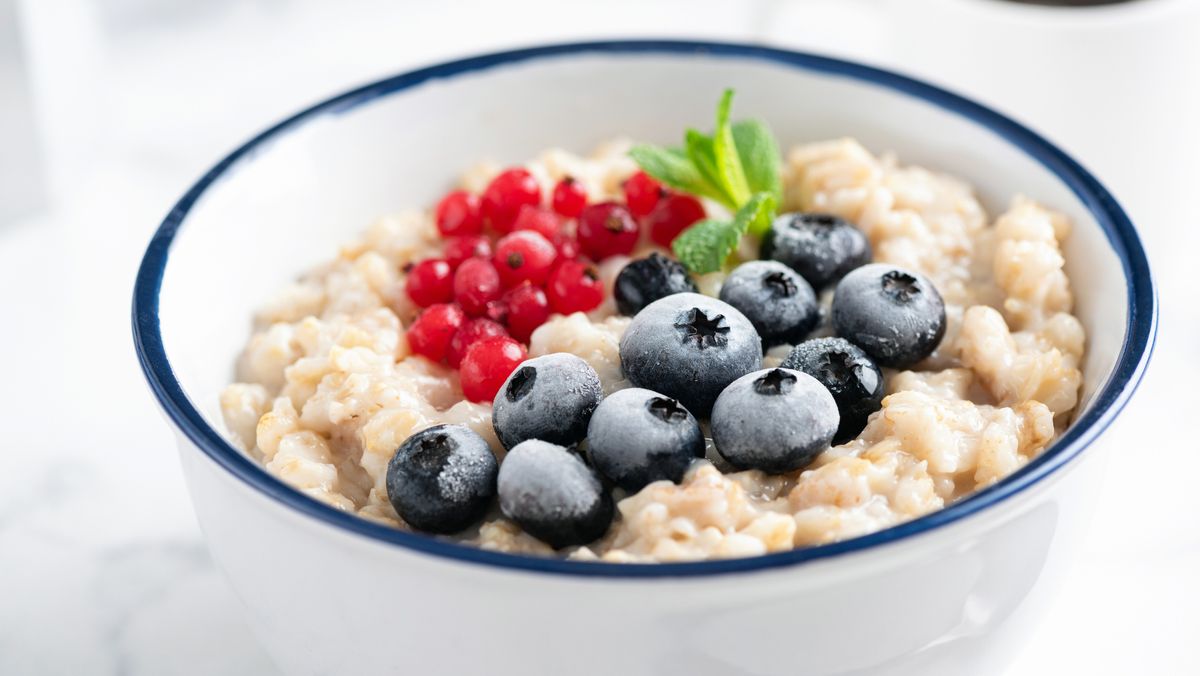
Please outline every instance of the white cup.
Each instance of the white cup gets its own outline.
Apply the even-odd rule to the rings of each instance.
[[[0,0],[0,226],[35,211],[45,204],[45,185],[28,74],[19,33],[20,25],[17,14],[16,0]]]

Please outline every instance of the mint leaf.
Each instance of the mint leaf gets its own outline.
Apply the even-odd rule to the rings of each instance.
[[[753,195],[742,208],[738,210],[732,221],[704,220],[697,223],[678,236],[671,246],[676,256],[692,273],[703,274],[720,270],[724,263],[737,247],[740,239],[754,223],[764,219],[768,222],[775,208],[775,199],[770,193],[762,192]]]
[[[684,151],[648,145],[637,145],[629,151],[630,155],[646,173],[668,186],[681,191],[718,200],[724,199],[720,193],[710,186],[692,163]]]
[[[732,133],[750,190],[754,192],[770,192],[775,198],[777,204],[782,202],[781,157],[780,150],[772,133],[763,121],[751,119],[737,122],[732,125]]]
[[[734,91],[726,88],[718,105],[716,117],[716,124],[712,140],[713,155],[717,179],[731,199],[731,208],[736,208],[746,202],[752,195],[745,170],[736,145],[729,119]]]
[[[686,154],[697,171],[716,194],[715,199],[732,209],[737,207],[721,182],[716,164],[712,138],[694,129],[687,129],[685,136],[685,142]]]

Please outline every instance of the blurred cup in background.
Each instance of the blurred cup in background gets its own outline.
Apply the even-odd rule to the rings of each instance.
[[[30,215],[45,205],[45,187],[27,64],[24,55],[16,0],[0,0],[0,227],[25,216]]]

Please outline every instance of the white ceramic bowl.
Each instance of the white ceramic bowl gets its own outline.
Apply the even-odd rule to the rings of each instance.
[[[193,501],[213,556],[245,604],[253,629],[284,671],[299,674],[690,674],[987,674],[1004,665],[1068,558],[1088,512],[1102,432],[1132,394],[1150,355],[1157,307],[1145,255],[1130,222],[1110,195],[1076,162],[1026,128],[970,101],[893,73],[821,57],[746,45],[652,41],[551,46],[477,57],[407,73],[333,98],[273,126],[221,161],[180,199],[149,246],[135,288],[133,333],[148,381],[175,428]],[[1065,248],[1081,319],[1090,335],[1078,421],[1042,455],[1004,482],[938,512],[888,530],[836,544],[747,559],[644,566],[547,560],[487,552],[384,527],[332,509],[288,488],[234,449],[223,434],[217,399],[247,333],[252,310],[282,283],[323,258],[379,214],[433,201],[465,166],[482,157],[517,162],[550,145],[582,150],[615,134],[671,143],[685,126],[705,127],[721,88],[737,87],[737,111],[768,120],[784,144],[849,135],[877,150],[894,149],[904,160],[956,173],[975,183],[992,214],[1019,192],[1066,211],[1077,225]]]

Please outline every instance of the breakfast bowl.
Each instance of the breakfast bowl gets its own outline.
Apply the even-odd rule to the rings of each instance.
[[[134,292],[133,331],[141,368],[177,435],[189,492],[212,556],[241,599],[253,631],[285,673],[554,674],[986,674],[1001,671],[1057,586],[1088,520],[1092,497],[1104,464],[1103,433],[1132,395],[1149,360],[1156,328],[1156,300],[1147,260],[1134,228],[1112,196],[1080,165],[1028,128],[969,100],[895,73],[819,56],[750,45],[667,41],[620,41],[546,46],[468,58],[398,75],[331,98],[276,124],[222,159],[189,190],[163,221],[143,259]],[[429,204],[445,191],[461,168],[482,156],[513,163],[549,145],[582,150],[617,134],[667,144],[684,126],[704,127],[713,98],[725,87],[737,87],[740,107],[767,121],[786,143],[845,136],[971,180],[989,214],[1015,193],[1055,206],[1074,223],[1062,253],[1076,294],[1074,311],[1088,336],[1074,416],[1049,446],[1011,474],[941,509],[862,536],[755,556],[647,564],[534,556],[476,547],[380,524],[315,499],[279,480],[239,447],[221,418],[220,398],[265,292],[317,263],[358,227],[400,205]]]

